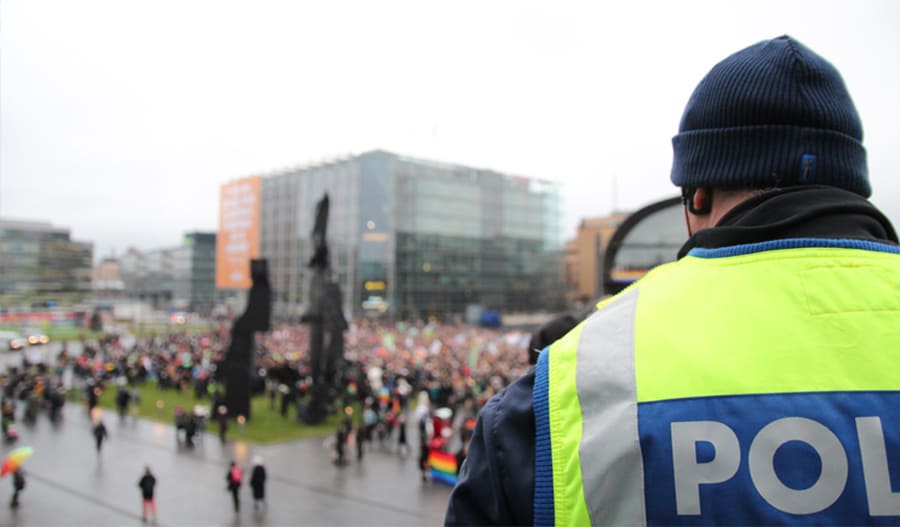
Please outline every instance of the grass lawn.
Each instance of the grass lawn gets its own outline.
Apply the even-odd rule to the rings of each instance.
[[[275,409],[269,409],[269,401],[263,394],[251,399],[252,419],[246,423],[243,432],[236,422],[230,420],[227,435],[229,439],[243,440],[259,444],[270,444],[292,440],[326,436],[336,431],[340,416],[336,415],[331,416],[321,425],[304,425],[296,421],[296,407],[292,406],[288,412],[288,417],[282,417],[279,412],[280,408],[280,399],[276,399]],[[159,390],[155,383],[149,382],[139,387],[141,401],[139,414],[143,417],[170,425],[174,424],[174,410],[178,405],[188,410],[198,404],[208,406],[212,403],[209,398],[199,401],[194,398],[193,390],[178,392],[174,390]],[[100,406],[109,410],[107,419],[114,419],[116,387],[110,387],[101,395]],[[214,436],[218,435],[218,423],[211,420],[207,425],[207,433]],[[157,402],[162,402],[162,408],[158,408]]]
[[[53,341],[59,342],[66,341],[76,341],[81,339],[96,340],[104,332],[96,332],[84,327],[66,326],[57,326],[45,323],[37,323],[32,325],[0,324],[0,330],[9,330],[21,333],[24,327],[31,327],[36,328],[43,332]],[[191,324],[177,325],[162,323],[130,323],[125,326],[134,337],[139,339],[172,334],[180,334],[199,335],[211,332],[211,326],[204,324]]]
[[[51,326],[42,329],[47,332],[47,334],[51,341],[74,341],[79,340],[83,337],[90,340],[97,339],[100,334],[87,328],[83,328],[68,326],[61,326],[57,327]]]
[[[35,324],[27,327],[32,327],[37,328],[46,333],[51,341],[70,341],[79,340],[83,337],[87,339],[96,339],[100,334],[87,328],[68,326],[56,326],[49,324]],[[23,327],[18,325],[5,325],[0,325],[0,329],[21,332]]]

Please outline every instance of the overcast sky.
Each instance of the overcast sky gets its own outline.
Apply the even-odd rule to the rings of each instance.
[[[217,229],[219,184],[231,179],[375,148],[564,183],[566,238],[573,236],[578,219],[636,207],[678,192],[669,182],[671,140],[688,97],[699,80],[720,59],[755,42],[788,33],[829,59],[841,70],[863,120],[874,202],[900,224],[900,1],[590,2],[373,2],[82,1],[2,0],[0,7],[0,217],[45,220],[71,228],[75,238],[94,241],[96,258],[131,247],[148,248],[177,245],[184,231]]]

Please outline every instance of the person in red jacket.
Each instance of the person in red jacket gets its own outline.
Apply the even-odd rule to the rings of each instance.
[[[241,468],[232,460],[228,472],[226,473],[227,489],[231,492],[233,500],[233,504],[235,512],[239,512],[239,491],[242,481],[243,474]]]

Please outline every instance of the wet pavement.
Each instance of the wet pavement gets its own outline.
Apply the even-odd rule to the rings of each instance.
[[[248,526],[265,525],[441,525],[450,489],[446,486],[421,482],[414,453],[404,458],[374,443],[360,464],[352,457],[350,465],[339,468],[332,464],[333,452],[325,438],[262,446],[232,440],[223,446],[215,435],[203,437],[203,444],[191,450],[178,446],[173,427],[130,417],[122,421],[110,411],[103,417],[110,434],[99,457],[95,451],[90,423],[83,406],[68,402],[62,423],[54,427],[44,415],[31,427],[19,423],[20,441],[0,448],[3,455],[16,446],[32,445],[35,454],[24,463],[28,485],[20,496],[20,508],[13,510],[5,503],[0,504],[0,525],[21,526],[79,525],[102,526],[141,525],[141,498],[137,484],[145,465],[149,465],[157,478],[156,499],[160,525]],[[254,455],[263,456],[268,474],[266,493],[267,509],[263,512],[254,511],[249,485],[250,461]],[[224,476],[232,458],[244,468],[245,483],[241,488],[241,511],[235,514]],[[12,493],[11,477],[0,481],[0,499],[8,500]]]

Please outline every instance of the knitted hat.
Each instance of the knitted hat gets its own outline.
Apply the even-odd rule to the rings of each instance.
[[[867,197],[871,194],[860,119],[840,74],[832,64],[789,36],[757,43],[730,56],[712,68],[694,91],[684,111],[677,135],[673,137],[674,158],[671,179],[675,185],[683,187],[756,188],[782,187],[804,184],[818,184],[839,187]]]

